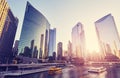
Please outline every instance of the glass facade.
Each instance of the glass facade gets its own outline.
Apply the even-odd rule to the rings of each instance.
[[[49,34],[50,32],[49,43],[49,56],[52,56],[54,51],[55,53],[56,51],[56,28],[52,29],[50,29]]]
[[[33,49],[38,49],[35,51],[38,51],[37,56],[37,58],[46,58],[48,55],[48,49],[49,37],[49,33],[50,25],[46,18],[37,10],[28,2],[27,3],[24,19],[22,29],[20,39],[18,50],[19,50],[19,54],[22,53],[24,54],[24,49],[25,47],[29,47],[30,50],[31,41],[34,41],[34,46],[35,48]],[[33,51],[34,52],[32,49],[31,52],[29,52],[31,58],[33,53],[34,55]],[[33,48],[33,45],[32,46]]]
[[[69,40],[68,45],[68,58],[71,59],[72,55],[72,44]]]
[[[0,0],[0,38],[4,27],[4,24],[7,17],[9,7],[7,2],[5,1],[7,0]]]
[[[97,34],[100,47],[100,51],[103,52],[104,56],[107,54],[110,54],[111,53],[119,57],[120,57],[120,52],[119,54],[120,46],[120,40],[117,29],[115,23],[113,16],[110,14],[107,15],[100,19],[95,22],[95,25]]]
[[[81,23],[77,23],[77,25],[75,25],[72,29],[72,53],[74,57],[76,57],[83,58],[85,55],[85,36],[83,26]]]
[[[60,60],[62,59],[63,53],[63,43],[61,42],[60,41],[57,45],[57,59]]]
[[[15,17],[14,16],[11,11],[12,10],[8,9],[8,14],[5,21],[2,32],[0,39],[0,62],[5,63],[11,63],[12,61],[13,54],[12,49],[14,41],[15,36],[18,23],[18,19]]]

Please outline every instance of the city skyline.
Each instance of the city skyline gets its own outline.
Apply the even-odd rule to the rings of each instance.
[[[49,2],[48,0],[0,0],[0,78],[57,78],[113,78],[120,78],[120,48],[120,33],[119,35],[120,27],[120,15],[119,17],[120,12],[119,7],[119,0],[114,1],[104,0],[99,1],[99,0],[88,1],[86,0],[53,0]]]
[[[64,48],[65,50],[67,46],[66,45],[68,40],[71,40],[71,30],[74,25],[78,22],[81,22],[84,26],[85,30],[86,40],[87,49],[92,50],[90,51],[97,50],[98,50],[98,45],[97,36],[95,30],[94,22],[105,15],[111,13],[115,18],[116,25],[119,33],[120,31],[120,25],[119,20],[120,22],[120,18],[119,3],[120,2],[119,0],[113,1],[106,0],[105,2],[104,0],[98,1],[96,0],[92,2],[93,1],[85,1],[87,0],[82,1],[82,0],[71,1],[65,0],[67,1],[56,1],[54,0],[50,2],[48,0],[42,1],[36,1],[30,0],[31,3],[41,12],[46,16],[50,23],[52,27],[54,27],[59,31],[55,32],[57,33],[57,42],[62,41],[64,45],[63,49]],[[15,14],[15,16],[17,15],[19,17],[20,21],[24,21],[22,20],[21,20],[24,14],[25,6],[27,0],[22,0],[18,1],[14,0],[7,0],[10,5],[10,6]],[[18,8],[24,13],[17,13],[20,12],[15,9]],[[20,23],[19,24],[19,34],[20,32],[20,27],[22,26],[22,22]],[[19,39],[19,35],[18,33],[16,39]],[[65,38],[63,38],[67,35],[69,37]],[[91,42],[94,41],[94,44]],[[95,4],[99,2],[99,4]],[[91,44],[94,45],[92,47]],[[62,28],[63,26],[64,28],[64,29]],[[23,6],[20,5],[22,4]],[[55,6],[57,7],[54,7]],[[89,7],[90,6],[92,7]]]

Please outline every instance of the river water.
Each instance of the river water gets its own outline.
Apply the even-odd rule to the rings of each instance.
[[[49,75],[48,72],[37,73],[33,74],[20,76],[16,77],[4,77],[7,78],[120,78],[120,69],[118,68],[119,69],[113,68],[111,67],[107,69],[107,71],[97,74],[98,73],[90,73],[87,71],[87,67],[67,67],[63,69],[62,72],[62,73],[55,74],[53,75]]]

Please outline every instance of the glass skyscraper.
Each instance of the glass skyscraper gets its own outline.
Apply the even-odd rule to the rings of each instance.
[[[60,41],[57,45],[57,58],[58,60],[62,60],[63,52],[63,43],[61,42]]]
[[[18,23],[18,19],[15,17],[14,16],[10,9],[8,4],[7,4],[6,0],[1,0],[0,3],[0,63],[11,63],[13,55],[12,48],[15,36]]]
[[[0,38],[4,27],[4,25],[8,12],[9,6],[6,0],[0,0]]]
[[[117,29],[115,23],[113,16],[110,14],[109,14],[105,16],[95,22],[95,25],[97,34],[100,47],[100,51],[103,52],[103,53],[105,57],[106,55],[111,53],[119,57],[120,57],[120,52],[119,54],[120,48],[120,40]]]
[[[72,29],[72,53],[74,57],[76,57],[83,58],[85,55],[85,36],[83,26],[81,23],[77,23]]]
[[[56,28],[52,29],[50,29],[49,34],[50,34],[49,39],[49,56],[52,56],[54,51],[55,53],[56,51]]]
[[[68,44],[68,48],[67,46],[68,52],[68,58],[71,59],[72,55],[72,44],[69,40]]]
[[[24,19],[21,33],[19,45],[18,50],[19,50],[19,54],[22,53],[24,54],[25,47],[27,47],[27,51],[29,52],[27,52],[30,56],[30,57],[34,56],[31,54],[37,54],[37,58],[46,58],[48,55],[48,51],[49,37],[49,33],[50,25],[48,21],[43,14],[42,14],[36,9],[28,2],[27,1],[27,5],[26,7]]]

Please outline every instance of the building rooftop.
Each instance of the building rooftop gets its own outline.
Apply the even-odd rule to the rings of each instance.
[[[108,17],[113,15],[109,14],[105,16],[95,22],[96,23],[98,23],[106,19]]]

